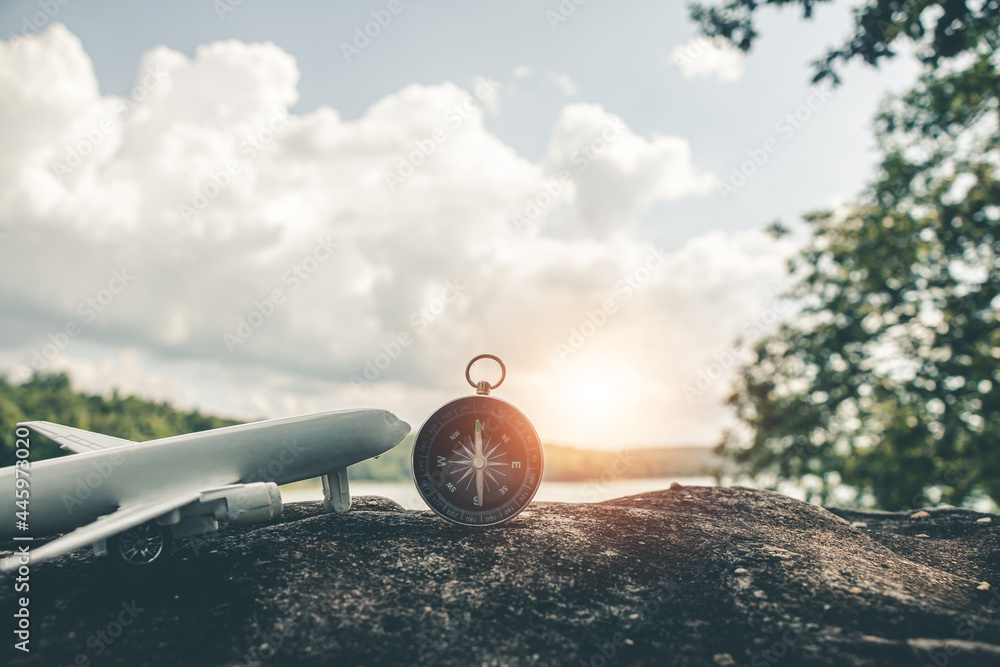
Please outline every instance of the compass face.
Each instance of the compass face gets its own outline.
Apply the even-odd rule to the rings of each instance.
[[[414,480],[421,496],[437,514],[453,522],[466,525],[494,525],[512,519],[531,501],[540,483],[543,461],[541,445],[536,431],[524,414],[507,402],[493,397],[476,395],[458,399],[439,408],[419,430],[415,443],[413,457]]]

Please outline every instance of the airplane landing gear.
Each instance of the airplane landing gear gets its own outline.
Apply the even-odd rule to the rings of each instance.
[[[121,567],[147,568],[161,565],[169,556],[172,545],[172,538],[168,529],[151,521],[128,529],[108,540],[108,551],[111,558]]]

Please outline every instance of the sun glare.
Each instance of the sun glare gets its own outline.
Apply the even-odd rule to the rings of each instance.
[[[576,402],[582,407],[598,409],[609,404],[612,400],[613,394],[611,386],[605,381],[600,378],[595,377],[584,380],[575,386],[573,390]]]
[[[618,415],[622,407],[625,388],[621,371],[610,364],[581,364],[568,374],[565,394],[570,404],[570,408],[579,419],[601,419],[612,418]]]

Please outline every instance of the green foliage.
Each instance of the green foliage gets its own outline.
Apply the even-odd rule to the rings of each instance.
[[[825,502],[833,485],[844,483],[858,490],[857,503],[896,510],[934,502],[957,504],[985,495],[1000,501],[1000,326],[1000,184],[997,179],[1000,160],[1000,58],[987,39],[968,49],[966,63],[927,69],[914,91],[886,102],[876,124],[882,158],[877,180],[846,214],[817,213],[808,217],[814,238],[792,267],[797,283],[787,296],[802,307],[798,317],[755,346],[755,361],[745,368],[731,399],[742,425],[728,433],[719,448],[760,480],[795,479],[813,489],[813,499]]]
[[[876,66],[882,59],[895,57],[899,42],[915,43],[917,57],[927,65],[936,67],[943,61],[977,48],[985,39],[995,48],[998,44],[996,28],[1000,14],[1000,0],[984,0],[977,10],[964,0],[870,0],[855,8],[855,30],[841,46],[830,49],[826,55],[815,62],[814,82],[828,78],[835,83],[840,82],[835,67],[838,61],[845,63],[856,57]],[[754,26],[754,13],[763,6],[801,5],[805,19],[812,17],[814,7],[831,0],[725,0],[722,4],[709,6],[699,3],[690,5],[690,14],[706,36],[723,38],[743,51],[749,51],[759,35]]]
[[[0,466],[12,465],[15,459],[14,454],[15,424],[24,421],[48,421],[136,441],[142,441],[233,425],[235,421],[204,415],[197,411],[187,412],[177,410],[168,404],[151,402],[134,397],[121,397],[115,392],[110,398],[72,391],[69,379],[65,374],[36,375],[31,380],[19,385],[9,383],[6,378],[0,377]],[[57,445],[41,435],[31,434],[31,457],[33,461],[69,454]]]
[[[366,460],[349,467],[349,479],[359,481],[400,482],[405,482],[411,480],[412,454],[415,435],[411,434],[406,437],[395,447],[377,458]]]

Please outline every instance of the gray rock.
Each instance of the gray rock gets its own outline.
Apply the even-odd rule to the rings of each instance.
[[[962,510],[929,510],[931,517],[913,521],[905,514],[827,510],[773,493],[744,488],[682,487],[595,504],[534,503],[512,523],[492,529],[465,529],[442,522],[430,512],[405,511],[386,499],[358,498],[347,515],[324,515],[319,502],[289,504],[281,520],[269,525],[227,530],[180,547],[168,568],[152,577],[123,577],[83,552],[39,565],[31,571],[32,655],[14,655],[4,664],[72,664],[79,654],[97,665],[594,665],[925,665],[1000,665],[1000,624],[989,622],[1000,606],[1000,538],[995,523],[977,523],[984,515]],[[5,619],[15,593],[7,581],[0,590]]]

